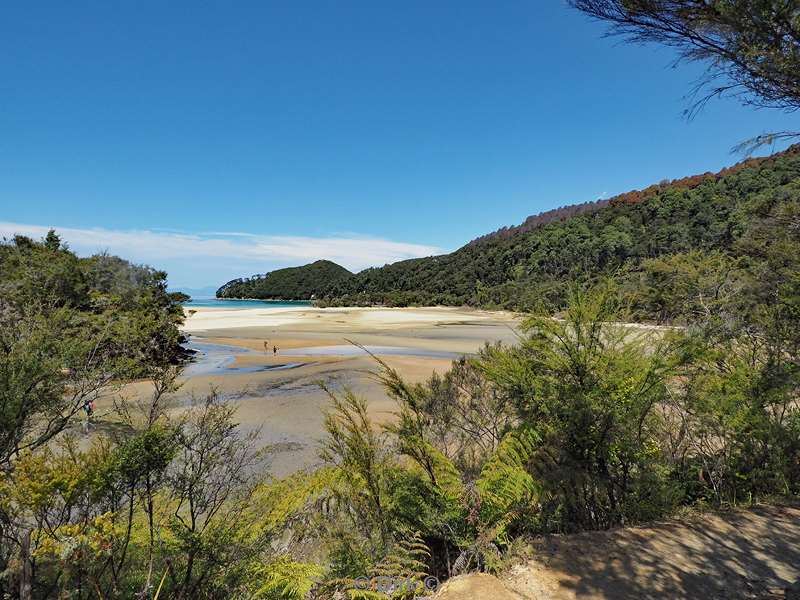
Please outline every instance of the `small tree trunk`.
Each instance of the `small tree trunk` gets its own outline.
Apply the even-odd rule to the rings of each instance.
[[[31,534],[30,530],[26,530],[23,535],[21,545],[20,555],[21,565],[20,581],[19,594],[20,600],[32,600],[32,566],[30,558],[30,554]]]

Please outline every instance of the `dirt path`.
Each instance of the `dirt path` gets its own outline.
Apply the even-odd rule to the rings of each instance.
[[[496,589],[487,596],[487,575],[474,582],[480,589],[470,590],[471,576],[460,578],[440,591],[437,600],[464,600],[490,598],[515,598],[519,600],[621,600],[670,599],[728,600],[800,598],[786,593],[786,589],[800,583],[800,507],[759,507],[751,510],[702,515],[685,522],[669,522],[648,527],[626,528],[608,532],[593,532],[567,536],[550,536],[536,540],[531,546],[529,559],[493,581]]]

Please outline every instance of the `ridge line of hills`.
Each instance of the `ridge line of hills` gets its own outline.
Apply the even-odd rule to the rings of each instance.
[[[323,305],[467,305],[525,310],[543,302],[553,308],[564,305],[570,284],[583,283],[624,270],[635,274],[653,266],[649,261],[683,254],[696,264],[700,258],[691,253],[720,253],[730,259],[748,254],[741,242],[775,202],[780,203],[796,197],[800,170],[800,143],[767,157],[749,158],[715,173],[709,172],[654,184],[644,189],[622,193],[611,198],[553,209],[531,216],[519,225],[506,227],[477,238],[448,254],[410,259],[353,273],[331,261],[321,260],[308,265],[276,270],[266,274],[233,280],[218,288],[218,298],[313,299]]]
[[[635,204],[646,200],[662,191],[669,189],[693,189],[706,182],[714,181],[737,172],[745,168],[757,166],[786,154],[800,152],[800,144],[795,144],[786,150],[766,157],[747,158],[729,167],[725,167],[716,173],[708,171],[704,173],[671,180],[663,180],[657,184],[653,184],[641,190],[634,190],[618,194],[609,198],[563,206],[528,216],[520,225],[504,227],[474,239],[467,244],[477,243],[495,237],[502,237],[527,232],[556,220],[562,220],[583,213],[601,209],[609,206],[613,207],[628,204]]]

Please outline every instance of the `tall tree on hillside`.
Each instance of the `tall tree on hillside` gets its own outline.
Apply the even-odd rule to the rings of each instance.
[[[686,112],[693,114],[711,98],[721,96],[734,96],[747,105],[780,109],[792,112],[800,109],[800,4],[795,0],[568,0],[572,6],[593,17],[611,24],[610,35],[620,35],[638,43],[655,42],[678,48],[679,60],[705,62],[709,67],[695,89],[696,100]],[[799,131],[782,131],[759,136],[740,145],[738,149],[745,150],[780,139],[800,137]]]

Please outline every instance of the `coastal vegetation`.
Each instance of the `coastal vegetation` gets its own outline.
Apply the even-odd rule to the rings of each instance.
[[[586,291],[575,284],[560,320],[545,313],[531,313],[516,346],[488,345],[475,357],[456,360],[448,372],[413,385],[376,357],[376,373],[396,403],[396,418],[384,426],[370,421],[366,399],[347,389],[331,390],[319,467],[279,479],[268,476],[268,455],[254,446],[254,436],[239,429],[234,408],[214,393],[180,408],[170,404],[179,371],[162,356],[140,355],[135,361],[150,374],[152,394],[133,403],[108,378],[90,376],[118,364],[114,353],[95,370],[66,375],[62,368],[75,354],[56,354],[50,371],[40,371],[22,431],[6,417],[3,433],[16,442],[6,445],[0,482],[4,586],[15,596],[242,598],[332,598],[337,591],[349,598],[408,598],[424,592],[426,582],[473,570],[496,571],[514,553],[515,541],[544,533],[571,532],[642,523],[671,514],[685,506],[726,507],[800,494],[800,414],[796,402],[800,362],[797,322],[800,288],[796,278],[783,282],[771,305],[756,305],[746,320],[735,319],[739,299],[722,300],[690,328],[658,330],[625,326],[628,308],[622,286],[608,279]],[[88,447],[74,429],[74,412],[51,430],[52,415],[100,390],[113,396],[117,426],[94,433]],[[4,407],[20,394],[11,386],[27,377],[44,358],[30,351],[36,337],[23,345],[5,343]],[[389,591],[381,584],[387,577],[404,585]]]

